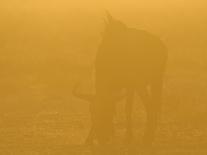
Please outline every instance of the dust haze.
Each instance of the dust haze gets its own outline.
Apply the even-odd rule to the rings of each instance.
[[[168,59],[164,81],[163,100],[163,111],[159,125],[155,146],[158,150],[158,154],[183,154],[183,152],[206,154],[207,150],[203,149],[207,144],[207,99],[206,95],[207,89],[207,19],[206,2],[201,0],[193,1],[176,0],[172,1],[157,0],[137,1],[133,0],[123,1],[99,1],[91,0],[87,1],[45,0],[28,1],[2,0],[0,6],[0,78],[0,154],[6,154],[83,154],[89,154],[87,148],[81,146],[87,136],[91,125],[89,104],[75,97],[72,93],[75,83],[82,83],[78,91],[94,93],[94,64],[97,51],[102,39],[106,20],[106,11],[129,27],[144,30],[157,36],[164,42],[168,50]],[[144,128],[146,114],[138,96],[136,96],[133,111],[134,136],[140,144]],[[117,104],[115,123],[116,132],[115,143],[122,141],[125,129],[124,101]],[[118,144],[118,148],[124,144]]]

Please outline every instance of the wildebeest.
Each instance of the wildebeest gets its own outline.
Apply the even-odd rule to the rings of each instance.
[[[108,20],[106,24],[101,43],[98,50],[95,61],[95,95],[79,95],[80,98],[86,98],[92,101],[92,113],[93,117],[92,122],[93,126],[89,136],[90,138],[95,136],[99,143],[107,143],[113,134],[113,121],[115,110],[115,103],[123,90],[125,91],[126,105],[125,103],[126,119],[126,135],[129,141],[132,137],[132,113],[133,99],[136,92],[138,94],[145,106],[147,117],[146,126],[143,143],[150,145],[153,141],[154,136],[156,129],[158,117],[159,116],[162,103],[163,80],[166,66],[167,56],[167,49],[163,42],[159,38],[152,34],[143,30],[139,30],[134,28],[130,28],[120,21],[115,19],[110,15],[108,14],[107,18]]]

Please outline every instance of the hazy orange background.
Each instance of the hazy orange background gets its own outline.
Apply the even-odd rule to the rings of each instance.
[[[206,44],[207,40],[207,13],[206,8],[207,2],[203,0],[192,1],[176,0],[171,1],[167,0],[152,0],[138,1],[134,0],[122,1],[112,1],[78,0],[74,1],[52,0],[23,0],[19,1],[13,0],[1,0],[0,5],[0,84],[0,136],[1,154],[8,154],[14,152],[19,155],[22,149],[24,154],[28,154],[28,152],[36,152],[42,154],[49,152],[53,149],[58,153],[63,153],[69,151],[68,148],[62,152],[55,147],[59,144],[64,145],[71,145],[81,143],[89,127],[90,123],[88,109],[88,105],[81,101],[74,98],[71,94],[71,89],[74,83],[80,80],[83,84],[82,91],[93,91],[93,79],[92,75],[94,58],[104,26],[105,10],[107,10],[116,18],[124,22],[130,27],[134,27],[146,30],[155,34],[161,38],[167,46],[169,51],[169,58],[165,83],[164,100],[165,104],[163,118],[163,131],[164,135],[160,135],[160,138],[172,145],[178,142],[187,146],[205,146],[207,139],[206,123],[207,119],[207,99],[206,95],[207,89],[207,48]],[[144,113],[142,105],[136,104],[136,113],[135,122],[142,127]],[[123,123],[122,105],[121,102],[119,108],[120,112],[117,117],[119,124],[121,134]],[[200,140],[202,136],[204,140]]]

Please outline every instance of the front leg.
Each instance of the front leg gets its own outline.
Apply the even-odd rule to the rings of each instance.
[[[95,138],[95,132],[93,124],[92,126],[87,137],[85,141],[85,145],[93,145]]]

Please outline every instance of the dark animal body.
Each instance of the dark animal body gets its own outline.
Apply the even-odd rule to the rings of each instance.
[[[152,137],[152,133],[155,129],[156,123],[156,118],[161,105],[161,98],[163,83],[163,78],[166,64],[167,56],[167,52],[165,46],[160,39],[153,35],[145,31],[135,29],[131,28],[123,27],[122,26],[121,31],[117,32],[112,31],[107,35],[103,39],[97,54],[95,66],[96,74],[95,72],[96,82],[95,84],[96,88],[96,96],[97,100],[96,104],[97,108],[97,121],[95,124],[103,123],[97,126],[97,130],[101,140],[105,139],[109,136],[112,129],[113,124],[112,123],[114,111],[113,95],[114,95],[123,89],[127,89],[126,90],[127,101],[126,108],[128,134],[131,135],[131,114],[133,97],[135,92],[139,94],[146,107],[148,118],[149,127],[146,131],[146,136]]]
[[[113,136],[113,120],[115,112],[115,105],[117,96],[125,89],[126,103],[126,126],[127,132],[126,136],[129,141],[132,137],[132,119],[131,117],[133,105],[133,99],[136,92],[140,97],[145,106],[147,115],[146,128],[144,136],[144,143],[149,144],[153,143],[154,136],[156,129],[158,117],[160,113],[164,74],[167,58],[167,50],[164,44],[159,38],[152,34],[142,30],[138,30],[133,28],[129,28],[121,22],[116,20],[109,16],[108,19],[108,23],[96,56],[95,67],[95,84],[96,94],[94,95],[93,106],[93,132],[99,143],[106,143]]]

